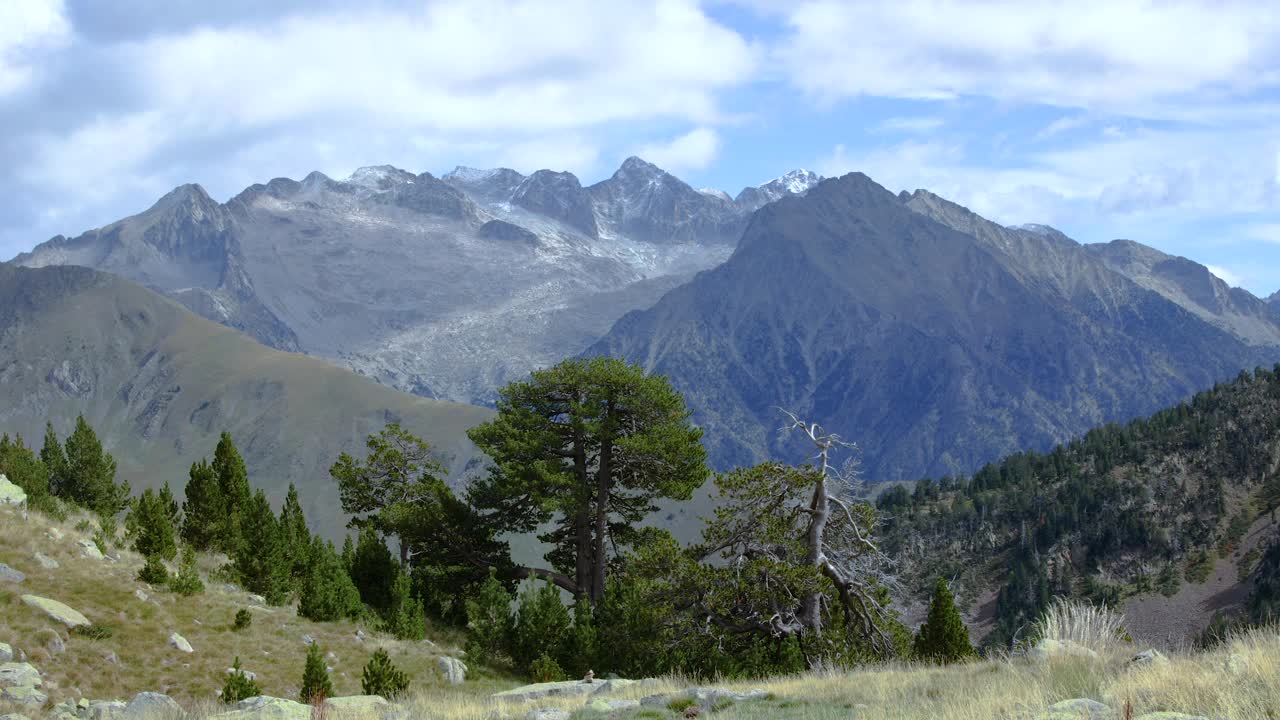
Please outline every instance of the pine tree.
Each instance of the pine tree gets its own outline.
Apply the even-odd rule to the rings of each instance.
[[[562,664],[573,676],[580,677],[595,667],[598,648],[598,636],[595,628],[593,614],[590,603],[584,599],[575,604],[573,612],[573,621]]]
[[[67,463],[64,449],[55,431],[51,422],[47,422],[44,442],[40,454],[40,458],[48,473],[50,494],[60,497],[64,497],[66,493],[66,467]]]
[[[147,489],[136,499],[126,520],[126,531],[135,551],[147,558],[155,557],[165,560],[173,560],[177,553],[175,533],[169,508],[162,496],[151,489]]]
[[[261,690],[255,681],[251,679],[243,672],[238,655],[233,662],[233,672],[227,676],[220,696],[223,703],[230,705],[248,698],[260,696]]]
[[[299,616],[318,622],[334,621],[344,618],[356,619],[363,612],[363,606],[359,594],[331,544],[316,536],[308,553],[309,564],[300,589]]]
[[[389,700],[393,700],[401,695],[406,691],[409,684],[407,676],[393,665],[385,649],[378,648],[364,668],[362,674],[362,687],[364,695],[377,695]]]
[[[161,506],[176,537],[178,534],[182,525],[182,517],[180,508],[173,495],[170,487],[168,481],[165,481],[159,492],[159,499]]]
[[[50,494],[48,470],[31,449],[26,446],[21,435],[16,435],[12,441],[6,433],[0,440],[0,475],[4,475],[12,482],[24,490],[27,495],[29,506],[34,508],[41,507]]]
[[[183,541],[203,551],[207,551],[218,545],[220,538],[220,530],[223,525],[226,506],[216,474],[208,463],[202,459],[197,463],[193,463],[189,472],[189,479],[184,493],[182,533]]]
[[[169,573],[163,562],[158,555],[151,555],[146,557],[144,565],[140,570],[137,576],[138,580],[154,586],[161,586],[166,584],[169,580]]]
[[[352,572],[354,561],[355,552],[352,538],[349,534],[345,536],[340,558],[344,569],[349,574]]]
[[[512,596],[497,578],[495,572],[491,567],[488,579],[481,585],[475,598],[466,601],[468,638],[467,654],[481,663],[491,663],[500,657],[510,654],[514,626],[511,612]]]
[[[545,652],[554,657],[562,657],[571,622],[569,613],[561,599],[559,589],[549,583],[531,583],[520,595],[520,604],[516,618],[512,656],[518,667],[527,670],[532,662]]]
[[[392,586],[390,604],[387,617],[387,628],[398,640],[423,640],[426,636],[425,612],[422,601],[411,593],[411,581],[407,574],[402,572],[397,574]]]
[[[169,590],[183,596],[189,596],[204,592],[204,585],[200,578],[196,564],[196,556],[194,548],[188,545],[183,548],[182,559],[178,573],[169,582]]]
[[[270,604],[278,604],[284,602],[287,592],[288,566],[285,560],[279,525],[264,492],[260,489],[250,500],[239,523],[239,533],[241,541],[233,556],[233,568],[241,584],[245,589],[264,596]]]
[[[355,548],[350,573],[360,593],[362,600],[377,611],[385,613],[389,608],[391,600],[391,586],[400,570],[382,536],[376,529],[366,526],[360,530],[358,541]]]
[[[300,503],[296,487],[291,483],[281,512],[279,521],[284,549],[285,557],[290,566],[289,570],[292,587],[297,588],[301,586],[310,566],[308,555],[311,549],[312,541]]]
[[[942,664],[959,661],[973,657],[976,653],[970,642],[969,633],[955,605],[952,593],[945,579],[940,578],[937,583],[926,620],[916,636],[913,651],[915,657],[920,660]]]
[[[300,702],[311,705],[318,705],[333,694],[333,690],[326,666],[318,644],[313,642],[309,647],[306,657],[300,693]]]
[[[221,521],[218,533],[218,545],[224,552],[233,553],[240,545],[241,532],[240,525],[243,521],[243,517],[253,499],[248,480],[246,467],[229,433],[223,432],[216,447],[211,468],[216,477],[222,504],[220,516]]]
[[[65,442],[65,476],[62,480],[63,488],[62,494],[68,499],[104,517],[113,517],[128,505],[130,490],[127,481],[117,484],[115,480],[116,462],[110,454],[105,452],[96,434],[81,415],[77,420],[75,429]]]

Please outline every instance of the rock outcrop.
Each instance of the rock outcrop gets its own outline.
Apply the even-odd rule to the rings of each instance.
[[[87,626],[92,623],[81,613],[59,601],[28,594],[21,597],[22,601],[27,605],[43,612],[51,618],[70,627]]]

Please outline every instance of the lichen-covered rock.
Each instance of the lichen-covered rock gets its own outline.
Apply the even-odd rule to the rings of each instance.
[[[12,647],[6,643],[0,642],[0,663],[8,663],[12,661],[14,657],[14,653]]]
[[[77,546],[82,557],[97,560],[101,560],[105,557],[94,541],[86,539],[77,540]]]
[[[320,707],[321,715],[325,720],[368,720],[381,717],[391,706],[385,698],[375,695],[335,697],[326,699]]]
[[[268,696],[257,696],[243,700],[236,705],[234,710],[212,716],[219,720],[312,720],[312,710],[311,706],[285,699]]]
[[[0,699],[13,704],[38,708],[43,706],[48,700],[48,695],[33,686],[18,686],[14,687],[7,687],[0,691]]]
[[[640,704],[638,700],[624,699],[614,699],[594,698],[584,707],[588,710],[601,713],[611,713],[622,710],[638,707]]]
[[[26,716],[21,714],[15,713],[9,713],[0,715],[0,720],[31,720]]]
[[[19,687],[23,686],[34,687],[40,687],[43,683],[40,671],[31,664],[24,662],[7,662],[0,665],[0,687]]]
[[[87,710],[87,715],[90,720],[113,720],[123,715],[127,707],[125,702],[117,700],[111,700],[109,701],[95,701],[90,703]]]
[[[1116,717],[1115,712],[1108,706],[1095,700],[1084,698],[1077,698],[1060,701],[1050,706],[1045,713],[1040,716],[1040,720],[1110,720]]]
[[[59,563],[55,560],[38,551],[33,554],[34,559],[38,562],[43,569],[51,570],[60,568]]]
[[[526,720],[568,720],[571,716],[569,712],[564,710],[556,709],[537,708],[529,711],[525,716]]]
[[[1027,652],[1027,657],[1038,662],[1045,662],[1054,657],[1080,657],[1095,659],[1099,657],[1095,651],[1068,640],[1061,641],[1050,638],[1045,638]]]
[[[22,506],[26,504],[27,499],[27,495],[23,489],[10,481],[4,474],[0,473],[0,504],[16,506]]]
[[[26,578],[25,574],[4,563],[0,563],[0,581],[15,583],[20,583],[24,582]]]
[[[166,720],[172,718],[182,718],[185,714],[179,704],[168,696],[161,693],[149,692],[137,693],[122,711],[121,717],[127,720]]]
[[[86,626],[90,625],[89,621],[84,615],[70,607],[58,601],[33,595],[23,595],[21,599],[27,605],[43,612],[55,620],[69,627]]]
[[[168,638],[168,646],[183,653],[192,653],[193,649],[189,642],[182,636],[176,632],[173,632]]]
[[[437,658],[437,663],[441,673],[449,684],[454,685],[460,685],[465,681],[468,668],[462,661],[456,658],[447,656],[441,656]]]

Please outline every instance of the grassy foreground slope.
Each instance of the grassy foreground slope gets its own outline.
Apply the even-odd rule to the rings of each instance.
[[[326,469],[342,451],[362,452],[365,436],[396,420],[445,455],[456,474],[476,453],[464,432],[491,415],[486,409],[411,396],[311,357],[268,349],[234,330],[198,317],[166,298],[116,277],[77,267],[52,267],[35,270],[0,264],[0,432],[19,433],[38,449],[47,418],[64,438],[78,414],[84,414],[119,463],[119,477],[129,480],[136,491],[168,481],[180,497],[192,461],[211,455],[221,431],[230,431],[245,459],[255,487],[263,487],[278,504],[289,482],[298,484],[310,523],[332,538],[343,525],[335,487]]]

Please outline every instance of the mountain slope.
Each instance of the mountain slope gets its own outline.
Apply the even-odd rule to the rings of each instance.
[[[240,330],[272,347],[324,357],[398,388],[429,397],[484,403],[508,380],[582,351],[627,311],[650,306],[668,290],[727,258],[750,212],[724,197],[701,193],[649,163],[632,157],[608,180],[586,189],[573,174],[541,170],[527,177],[513,170],[458,168],[441,178],[385,166],[360,168],[344,181],[315,172],[300,181],[280,178],[247,189],[225,204],[216,203],[197,185],[179,187],[143,213],[71,239],[58,237],[15,259],[23,266],[80,265],[115,273],[174,298],[198,314]]]
[[[180,494],[191,461],[211,454],[221,430],[230,431],[244,455],[255,484],[268,488],[274,500],[281,500],[289,482],[298,483],[315,525],[337,534],[341,526],[336,489],[326,470],[341,451],[360,451],[366,435],[395,420],[430,440],[457,471],[476,454],[463,433],[489,416],[485,409],[412,397],[316,359],[265,348],[237,332],[198,317],[153,292],[110,275],[73,267],[29,269],[0,264],[0,429],[39,443],[48,418],[63,437],[81,412],[98,431],[135,489],[158,486],[167,480]]]
[[[858,442],[865,476],[878,481],[971,471],[998,456],[1026,448],[1046,448],[1102,422],[1133,417],[1174,402],[1250,366],[1280,357],[1275,346],[1256,347],[1110,268],[1068,239],[1000,228],[958,207],[893,195],[859,173],[817,185],[804,196],[785,198],[756,212],[731,260],[668,294],[650,310],[629,313],[589,352],[625,356],[669,377],[689,399],[717,467],[749,463],[771,456],[803,460],[803,448],[777,437],[781,406]]]

